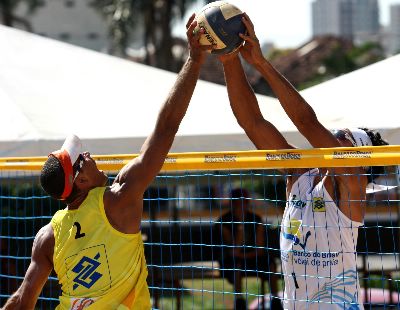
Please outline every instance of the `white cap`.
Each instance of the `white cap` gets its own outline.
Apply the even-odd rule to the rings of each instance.
[[[372,141],[368,135],[364,130],[357,128],[349,128],[350,131],[353,137],[357,147],[362,146],[373,146]]]
[[[82,143],[80,139],[76,135],[70,134],[66,139],[63,144],[60,151],[64,151],[63,150],[67,151],[71,160],[71,165],[73,166],[76,161],[81,153],[82,153]]]
[[[81,153],[82,148],[82,144],[80,139],[75,135],[71,135],[66,138],[60,150],[51,153],[49,156],[53,156],[57,158],[61,165],[64,172],[64,190],[59,199],[65,200],[71,193],[73,188],[74,176],[73,166],[76,161]]]

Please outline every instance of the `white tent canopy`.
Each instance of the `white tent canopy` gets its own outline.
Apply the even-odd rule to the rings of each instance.
[[[81,137],[88,150],[95,154],[137,153],[145,138],[152,130],[160,107],[176,79],[176,74],[62,43],[10,28],[0,26],[0,100],[1,121],[0,126],[0,156],[31,156],[46,155],[51,151],[59,148],[66,135],[74,133]],[[396,99],[393,79],[389,82],[389,73],[383,71],[393,72],[400,63],[400,57],[394,57],[377,64],[307,90],[303,93],[315,109],[321,122],[329,128],[350,126],[358,120],[367,122],[360,124],[376,128],[397,128],[391,103]],[[226,87],[199,80],[186,116],[183,121],[171,151],[176,152],[234,150],[255,149],[237,123],[230,109]],[[276,99],[258,95],[263,114],[282,131],[291,143],[304,148],[307,144],[304,139],[298,134]],[[377,98],[386,98],[379,103],[380,110],[376,112]],[[373,118],[359,117],[362,111],[365,115],[382,116]],[[367,86],[360,76],[365,76]],[[349,113],[349,107],[353,107],[354,112]],[[356,100],[357,94],[364,99]],[[369,97],[374,99],[370,104]],[[386,114],[391,118],[385,119]]]
[[[354,127],[365,127],[373,129],[379,129],[385,138],[392,144],[400,144],[400,123],[398,114],[400,101],[399,84],[398,72],[400,72],[400,54],[382,61],[320,84],[303,91],[302,94],[314,109],[318,116],[324,116],[319,118],[323,124],[327,124],[329,128]]]
[[[135,63],[41,37],[17,30],[0,26],[0,40],[2,47],[0,51],[0,106],[2,118],[0,125],[0,156],[13,156],[46,155],[54,148],[58,148],[67,134],[74,133],[81,137],[89,150],[95,153],[137,153],[145,138],[152,131],[160,107],[176,79],[176,74]],[[227,93],[225,87],[204,81],[199,81],[187,114],[181,125],[172,151],[200,151],[254,148],[237,123],[230,109]],[[275,99],[264,96],[258,96],[275,117],[284,117],[284,113]],[[290,122],[283,122],[280,129],[288,131],[294,128]]]

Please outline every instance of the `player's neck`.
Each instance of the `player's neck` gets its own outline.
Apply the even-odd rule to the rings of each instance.
[[[71,210],[78,209],[79,207],[83,202],[86,198],[88,194],[88,192],[82,192],[78,193],[73,201],[67,205],[68,209]]]

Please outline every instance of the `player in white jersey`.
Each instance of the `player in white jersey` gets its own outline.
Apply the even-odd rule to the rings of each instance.
[[[280,247],[285,284],[283,303],[285,309],[363,309],[356,268],[356,251],[358,228],[363,222],[367,185],[382,167],[336,167],[338,168],[293,169],[284,171],[287,176],[287,202],[281,225]],[[313,109],[290,83],[263,57],[259,43],[254,31],[254,27],[247,15],[243,19],[247,29],[246,35],[241,35],[245,42],[239,51],[242,57],[262,75],[279,100],[286,113],[302,135],[316,148],[386,145],[379,134],[365,128],[343,129],[332,132],[320,123]],[[248,82],[237,53],[220,57],[224,70],[231,107],[239,123],[258,149],[294,149],[274,125],[263,118],[256,97]],[[282,156],[288,155],[283,151]]]

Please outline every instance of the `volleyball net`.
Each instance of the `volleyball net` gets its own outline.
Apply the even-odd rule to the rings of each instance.
[[[268,308],[271,300],[282,298],[284,288],[279,241],[281,221],[287,200],[285,183],[288,176],[283,169],[299,168],[361,166],[384,166],[384,172],[376,178],[376,183],[386,185],[385,189],[367,195],[364,225],[359,228],[357,247],[357,267],[364,304],[397,308],[400,304],[399,261],[400,216],[398,183],[399,183],[400,146],[382,146],[378,147],[234,152],[197,153],[170,153],[166,159],[162,170],[145,193],[142,231],[149,274],[148,281],[154,308],[167,309],[210,309],[233,308],[238,299],[244,299],[249,309]],[[0,158],[0,294],[1,306],[20,284],[29,265],[33,240],[39,229],[48,223],[55,212],[66,206],[46,195],[42,190],[38,181],[39,172],[46,158],[42,157],[24,158]],[[110,155],[106,156],[93,156],[99,168],[108,172],[111,184],[117,172],[135,155]],[[51,274],[36,306],[43,309],[56,307],[60,291],[55,274]],[[304,264],[311,264],[312,259],[303,258]]]

